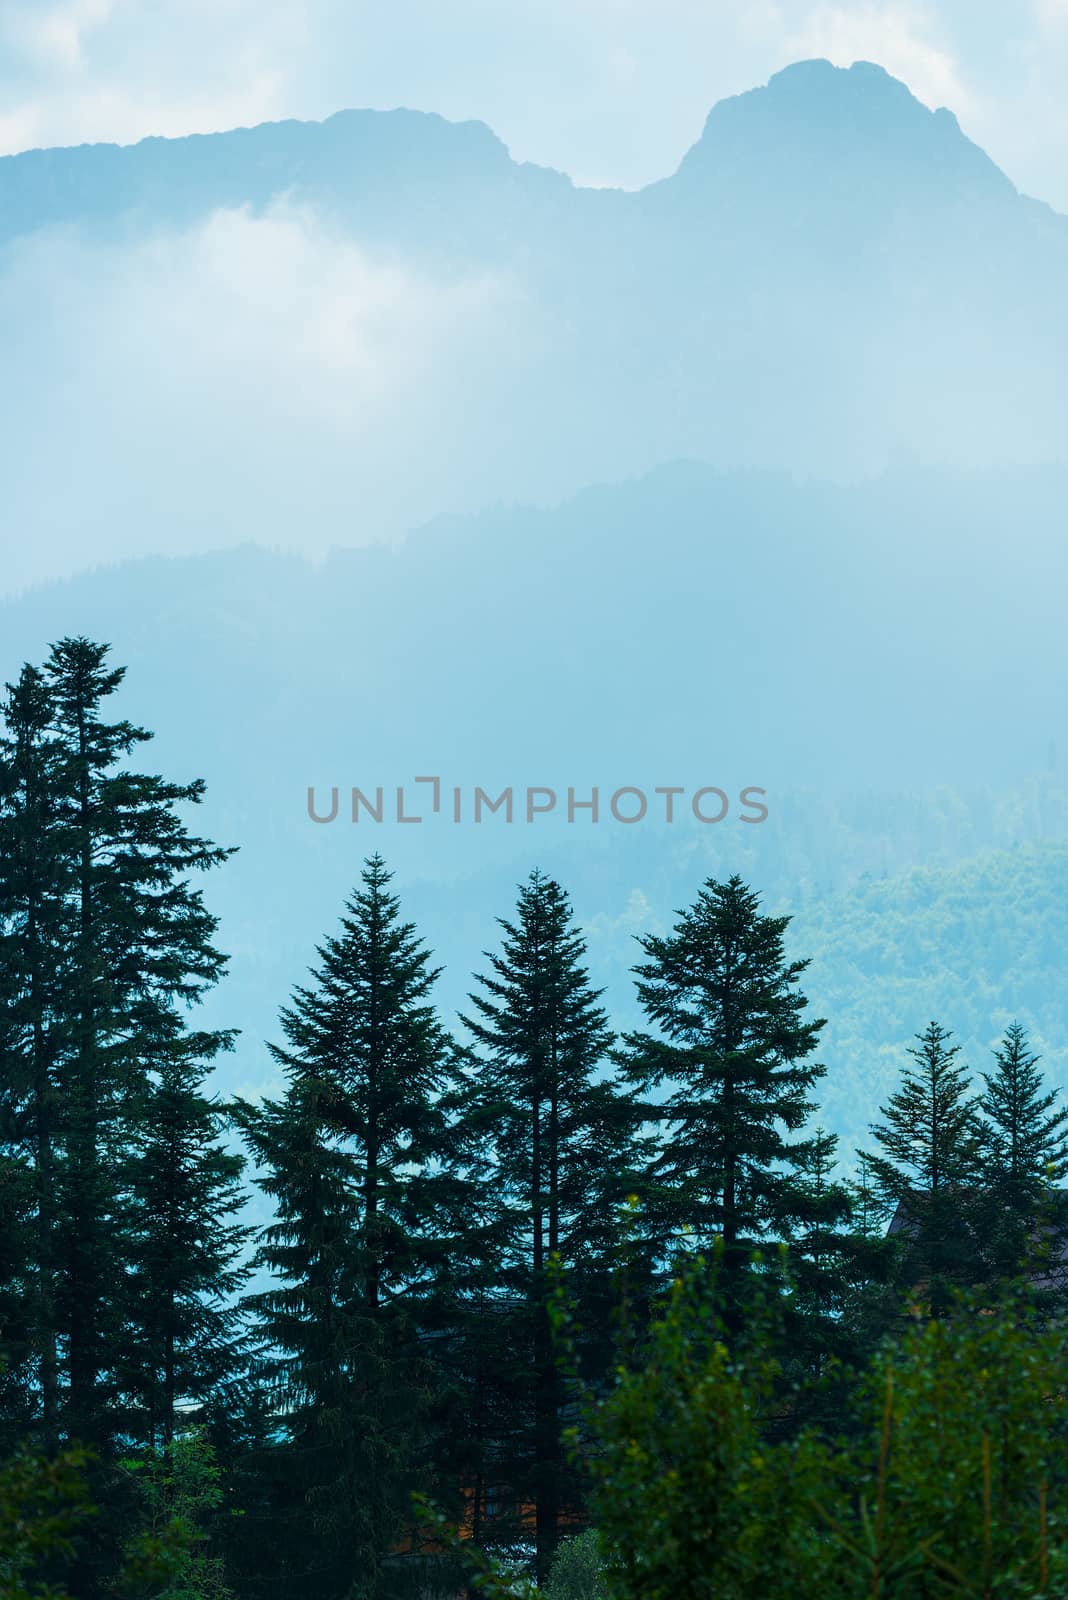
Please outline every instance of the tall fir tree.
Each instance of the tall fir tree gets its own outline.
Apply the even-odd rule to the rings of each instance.
[[[28,1331],[28,1355],[33,1368],[32,1386],[40,1395],[42,1438],[51,1451],[57,1446],[60,1414],[59,1334],[56,1297],[61,1139],[57,1066],[69,1039],[66,999],[71,956],[73,866],[70,834],[63,817],[65,767],[62,748],[53,728],[53,705],[46,681],[39,669],[26,665],[15,684],[7,686],[0,737],[0,1095],[3,1107],[2,1141],[12,1176],[16,1167],[28,1167],[32,1189],[32,1222],[27,1218],[23,1322]]]
[[[812,1059],[823,1021],[806,1019],[807,1000],[798,985],[808,961],[787,959],[784,938],[790,918],[762,914],[758,895],[736,875],[726,881],[708,880],[691,908],[681,913],[671,934],[644,936],[640,942],[647,959],[636,968],[638,997],[657,1034],[633,1033],[625,1037],[623,1058],[627,1079],[645,1102],[646,1116],[659,1122],[663,1133],[648,1174],[648,1222],[652,1244],[663,1262],[686,1243],[705,1248],[715,1236],[722,1236],[724,1295],[730,1304],[754,1247],[764,1238],[781,1235],[804,1198],[795,1181],[813,1159],[812,1142],[796,1138],[813,1109],[810,1093],[826,1069]]]
[[[585,946],[565,893],[554,880],[534,872],[519,892],[514,920],[501,919],[501,952],[487,955],[490,970],[478,979],[467,1024],[481,1056],[473,1087],[473,1115],[492,1141],[489,1173],[504,1235],[496,1313],[499,1324],[510,1329],[511,1354],[523,1364],[512,1376],[510,1443],[497,1452],[498,1468],[513,1502],[533,1501],[537,1574],[544,1582],[558,1540],[561,1519],[576,1492],[562,1445],[562,1420],[566,1398],[549,1325],[550,1261],[555,1258],[567,1273],[580,1304],[602,1283],[617,1238],[623,1202],[636,1182],[637,1165],[632,1107],[603,1072],[612,1038],[598,992],[591,987],[585,965]]]
[[[995,1053],[994,1071],[982,1074],[985,1087],[979,1098],[982,1129],[980,1220],[984,1252],[990,1269],[997,1277],[1012,1277],[1029,1266],[1036,1272],[1048,1267],[1051,1254],[1059,1261],[1058,1243],[1068,1219],[1054,1212],[1056,1187],[1068,1170],[1068,1109],[1058,1105],[1059,1092],[1045,1084],[1037,1055],[1030,1049],[1023,1025],[1013,1022]]]
[[[3,1091],[8,1132],[33,1172],[33,1302],[31,1322],[44,1435],[54,1445],[60,1430],[102,1443],[112,1427],[105,1414],[116,1396],[113,1354],[125,1312],[122,1302],[127,1262],[123,1193],[133,1116],[155,1063],[185,1036],[184,1008],[220,976],[224,960],[211,943],[216,923],[188,882],[190,872],[218,865],[228,853],[190,835],[176,808],[201,798],[203,784],[178,785],[123,769],[122,761],[151,735],[125,721],[107,722],[102,712],[125,675],[106,664],[107,646],[70,638],[54,646],[43,670],[27,666],[6,696],[0,755],[0,982],[8,998],[3,1027]]]
[[[267,1577],[269,1593],[391,1600],[404,1591],[405,1569],[397,1554],[410,1532],[410,1494],[420,1456],[432,1357],[421,1334],[439,1274],[445,1269],[457,1221],[450,1209],[450,1130],[444,1104],[455,1075],[455,1047],[437,1019],[430,997],[437,973],[412,925],[404,922],[384,864],[377,855],[367,862],[337,934],[318,947],[318,967],[280,1016],[286,1043],[270,1049],[287,1082],[281,1100],[238,1104],[238,1117],[262,1174],[258,1182],[277,1205],[277,1219],[264,1232],[256,1261],[275,1281],[249,1300],[261,1343],[263,1379],[272,1386],[284,1435],[274,1516],[285,1529],[286,1552]]]
[[[867,1157],[872,1183],[885,1206],[894,1212],[891,1228],[901,1244],[903,1276],[907,1287],[921,1289],[934,1312],[945,1308],[951,1287],[975,1280],[979,1273],[980,1251],[976,1228],[979,1134],[976,1100],[971,1091],[969,1072],[958,1060],[960,1048],[940,1024],[932,1020],[908,1053],[913,1064],[904,1068],[901,1085],[880,1110],[882,1121],[871,1128],[880,1149]]]
[[[189,833],[178,809],[202,799],[204,782],[178,784],[124,767],[124,760],[152,735],[126,720],[107,721],[104,710],[124,679],[124,669],[107,666],[108,647],[75,637],[55,644],[43,670],[57,755],[56,814],[64,839],[70,921],[64,1014],[64,1048],[56,1064],[56,1083],[64,1105],[64,1153],[58,1191],[64,1222],[60,1267],[61,1319],[67,1349],[68,1431],[94,1444],[108,1439],[113,1425],[108,1412],[117,1395],[115,1363],[124,1311],[118,1287],[126,1281],[122,1183],[130,1141],[130,1109],[141,1101],[148,1074],[180,1040],[185,1030],[184,1009],[220,979],[226,960],[212,942],[218,922],[189,883],[190,874],[219,866],[231,853]]]
[[[26,1371],[20,1387],[27,1428],[53,1452],[67,1439],[94,1446],[93,1491],[108,1506],[82,1544],[69,1585],[79,1600],[100,1593],[114,1575],[123,1509],[112,1453],[128,1419],[126,1355],[135,1309],[130,1301],[138,1251],[131,1186],[138,1118],[160,1065],[184,1047],[188,1009],[221,975],[225,959],[212,943],[217,924],[189,879],[222,863],[230,853],[190,834],[181,810],[201,800],[203,783],[177,784],[129,769],[128,757],[152,736],[130,722],[106,718],[125,673],[108,665],[106,645],[66,638],[53,647],[42,669],[27,666],[5,697],[0,745],[0,1137],[5,1168],[28,1182],[28,1207],[23,1205]],[[197,1048],[207,1059],[225,1036],[197,1035]]]

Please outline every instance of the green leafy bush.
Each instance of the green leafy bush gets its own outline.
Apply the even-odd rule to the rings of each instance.
[[[562,1542],[554,1558],[545,1592],[546,1600],[603,1600],[607,1593],[602,1578],[603,1564],[598,1535],[593,1528]]]
[[[605,1590],[611,1600],[831,1600],[930,1600],[947,1596],[1042,1600],[1068,1595],[1068,1442],[1064,1425],[1068,1340],[1063,1329],[1039,1325],[1023,1292],[992,1305],[961,1302],[944,1321],[914,1325],[854,1384],[838,1438],[784,1428],[793,1400],[780,1384],[767,1323],[729,1349],[717,1308],[715,1272],[700,1262],[677,1280],[641,1361],[619,1372],[615,1388],[591,1407],[589,1440],[581,1448],[594,1483],[593,1510],[605,1554]]]
[[[144,1526],[126,1543],[123,1592],[147,1600],[229,1600],[231,1593],[224,1579],[222,1560],[212,1552],[207,1526],[223,1501],[222,1476],[211,1445],[202,1428],[192,1428],[177,1436],[164,1449],[125,1461],[122,1467],[138,1481]]]
[[[0,1467],[0,1600],[65,1600],[66,1591],[56,1584],[75,1557],[77,1537],[87,1521],[95,1514],[86,1485],[85,1472],[88,1458],[85,1452],[73,1448],[51,1460],[27,1449],[18,1451]]]

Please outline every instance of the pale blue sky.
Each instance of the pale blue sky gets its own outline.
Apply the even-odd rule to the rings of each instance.
[[[639,185],[673,169],[715,100],[758,83],[792,59],[820,54],[844,65],[857,58],[876,59],[930,105],[947,104],[1021,188],[1068,209],[1068,0],[855,0],[847,5],[803,0],[467,0],[78,0],[0,0],[0,153],[44,145],[205,131],[289,116],[318,119],[340,108],[406,105],[489,122],[518,157],[557,166],[582,182]]]

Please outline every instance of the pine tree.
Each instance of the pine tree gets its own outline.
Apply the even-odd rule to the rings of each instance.
[[[892,1215],[894,1206],[888,1210],[886,1201],[877,1189],[873,1178],[870,1154],[857,1149],[857,1171],[849,1186],[855,1230],[858,1236],[869,1240],[884,1237],[886,1224]]]
[[[192,872],[217,866],[229,853],[190,835],[176,808],[201,799],[202,783],[179,785],[124,769],[125,758],[151,735],[126,721],[107,722],[103,711],[125,675],[107,666],[107,646],[69,638],[54,646],[42,671],[28,666],[6,696],[0,756],[0,988],[7,1000],[1,1033],[5,1138],[33,1176],[31,1338],[44,1439],[53,1448],[62,1433],[105,1447],[117,1426],[118,1367],[128,1315],[131,1250],[128,1168],[137,1109],[143,1103],[155,1065],[183,1046],[186,1008],[220,977],[225,960],[211,942],[217,924],[187,880]],[[200,1048],[218,1049],[224,1037],[202,1035]]]
[[[16,1167],[28,1167],[32,1192],[32,1222],[20,1212],[33,1238],[24,1239],[27,1271],[22,1281],[27,1300],[20,1314],[26,1327],[40,1402],[43,1440],[51,1451],[57,1446],[60,1407],[56,1277],[60,1119],[56,1067],[64,1042],[64,1001],[70,952],[70,894],[73,878],[69,839],[61,815],[61,749],[52,729],[53,703],[41,673],[27,664],[15,685],[7,685],[0,750],[0,1096],[3,1107],[2,1140],[13,1176]],[[8,1366],[9,1383],[18,1370]]]
[[[959,1047],[942,1026],[933,1020],[908,1053],[914,1065],[905,1067],[900,1087],[879,1111],[883,1121],[870,1129],[882,1150],[868,1156],[873,1184],[886,1206],[895,1208],[894,1228],[903,1243],[903,1269],[908,1285],[925,1287],[933,1310],[943,1308],[950,1285],[974,1279],[978,1271],[975,1202],[979,1173],[977,1104],[970,1090],[968,1069],[958,1063]]]
[[[234,1220],[244,1204],[242,1155],[226,1151],[219,1139],[225,1120],[222,1110],[204,1094],[205,1063],[227,1040],[218,1034],[191,1034],[173,1044],[156,1069],[137,1118],[128,1168],[129,1210],[125,1226],[131,1240],[129,1316],[122,1340],[122,1385],[135,1412],[132,1424],[152,1449],[168,1447],[175,1437],[178,1402],[205,1404],[241,1363],[240,1312],[233,1299],[248,1275],[239,1258],[253,1231]]]
[[[685,1243],[707,1248],[715,1236],[722,1236],[725,1295],[730,1303],[756,1243],[781,1231],[794,1206],[793,1179],[812,1160],[812,1143],[794,1138],[812,1111],[810,1091],[826,1069],[811,1060],[823,1022],[804,1019],[807,1001],[797,984],[809,963],[787,959],[783,940],[790,918],[762,914],[758,896],[737,875],[722,883],[709,878],[691,909],[683,911],[671,934],[640,939],[647,959],[635,969],[640,1002],[658,1034],[633,1033],[625,1038],[623,1059],[628,1080],[642,1097],[664,1088],[661,1098],[646,1101],[646,1115],[661,1122],[662,1136],[648,1175],[650,1235],[662,1262]]]
[[[127,721],[107,722],[101,710],[123,682],[124,670],[107,667],[107,647],[82,639],[64,639],[53,647],[44,670],[60,764],[59,812],[69,846],[72,920],[67,1002],[68,1050],[59,1064],[58,1081],[65,1105],[65,1156],[60,1195],[64,1215],[63,1306],[67,1336],[70,1428],[92,1442],[107,1433],[103,1410],[115,1386],[111,1350],[117,1349],[121,1310],[113,1290],[122,1277],[121,1176],[128,1147],[127,1106],[138,1098],[146,1070],[184,1031],[181,1007],[195,1001],[220,977],[225,959],[210,943],[217,924],[186,880],[190,872],[218,866],[231,853],[189,835],[175,808],[201,800],[203,782],[182,785],[123,769],[122,760],[152,736]]]
[[[501,919],[503,945],[470,998],[474,1012],[465,1022],[481,1051],[473,1089],[474,1116],[492,1140],[492,1183],[504,1236],[497,1318],[506,1327],[530,1377],[515,1373],[511,1387],[513,1418],[510,1443],[497,1451],[500,1469],[516,1500],[534,1499],[537,1573],[541,1582],[548,1573],[568,1495],[574,1493],[560,1438],[565,1395],[552,1342],[548,1308],[551,1259],[566,1269],[580,1304],[604,1274],[617,1237],[622,1204],[635,1182],[634,1119],[629,1105],[601,1072],[612,1040],[606,1017],[584,967],[585,947],[565,893],[556,882],[535,872],[520,889],[514,922]]]
[[[1030,1050],[1024,1028],[1014,1021],[995,1053],[995,1071],[982,1074],[985,1088],[978,1102],[982,1118],[982,1232],[986,1257],[996,1276],[1011,1276],[1020,1271],[1035,1252],[1049,1246],[1036,1237],[1039,1221],[1052,1205],[1054,1188],[1068,1170],[1068,1110],[1057,1107],[1058,1090],[1045,1088],[1038,1057]]]
[[[256,1106],[239,1101],[238,1116],[263,1176],[257,1181],[277,1205],[277,1220],[264,1231],[257,1261],[272,1273],[275,1283],[249,1300],[263,1350],[261,1373],[273,1388],[286,1439],[280,1482],[289,1567],[272,1573],[271,1592],[386,1600],[401,1592],[402,1577],[391,1555],[409,1531],[409,1500],[429,1377],[422,1321],[456,1225],[448,1206],[449,1129],[442,1102],[454,1077],[454,1049],[428,998],[437,975],[412,925],[402,922],[384,862],[376,855],[364,867],[360,887],[348,902],[339,934],[324,941],[310,985],[299,987],[280,1018],[286,1043],[271,1050],[287,1081],[283,1098]]]

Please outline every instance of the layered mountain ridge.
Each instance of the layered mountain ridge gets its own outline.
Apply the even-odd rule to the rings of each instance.
[[[849,482],[903,464],[958,468],[1063,462],[1067,454],[1068,220],[1022,196],[944,111],[931,112],[877,66],[805,62],[712,109],[702,136],[673,175],[640,191],[580,189],[561,173],[514,161],[489,128],[412,111],[342,112],[322,123],[282,122],[230,133],[16,155],[0,161],[0,330],[11,327],[8,405],[0,404],[8,510],[19,537],[6,587],[142,549],[173,553],[252,540],[314,552],[393,537],[441,512],[471,513],[497,501],[545,503],[682,458]]]

